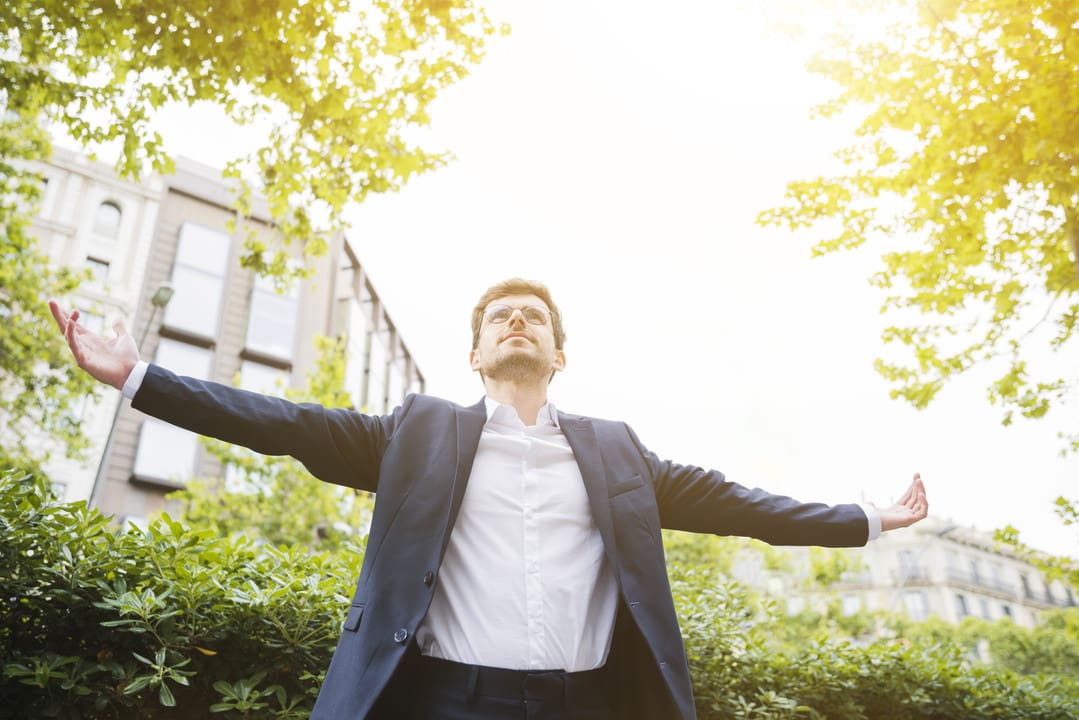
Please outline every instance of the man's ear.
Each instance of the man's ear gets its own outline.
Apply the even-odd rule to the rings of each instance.
[[[474,349],[469,352],[469,361],[471,369],[478,372],[481,368],[480,358],[477,350]]]
[[[566,357],[564,351],[560,350],[556,350],[555,357],[552,366],[556,371],[561,371],[565,369],[566,363]]]

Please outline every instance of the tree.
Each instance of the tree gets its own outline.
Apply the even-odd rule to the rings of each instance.
[[[247,213],[251,188],[245,174],[253,173],[285,242],[301,242],[306,254],[321,254],[326,248],[313,218],[327,216],[330,229],[341,226],[340,212],[349,201],[362,201],[368,193],[396,190],[413,175],[445,164],[448,154],[423,151],[409,138],[416,128],[429,123],[428,108],[440,90],[465,76],[481,57],[494,25],[468,0],[285,0],[237,5],[198,0],[116,3],[99,0],[15,0],[0,7],[0,103],[29,122],[53,121],[83,144],[117,143],[119,152],[117,168],[122,175],[135,175],[147,164],[160,173],[172,168],[160,136],[151,129],[155,112],[169,105],[219,104],[232,121],[248,125],[257,117],[272,117],[274,125],[263,146],[249,157],[232,159],[227,168],[242,188],[238,211]],[[266,257],[265,248],[249,237],[243,263],[260,271],[288,275],[287,253],[280,247]]]
[[[813,252],[818,255],[856,248],[871,241],[882,247],[883,266],[870,281],[887,293],[881,309],[899,320],[884,330],[883,342],[905,347],[904,359],[877,359],[876,369],[894,385],[891,394],[923,409],[947,381],[981,363],[998,365],[1001,373],[988,387],[988,400],[1003,407],[1005,426],[1016,417],[1038,418],[1074,396],[1079,383],[1074,358],[1079,320],[1079,95],[1074,90],[1079,80],[1079,6],[1072,0],[854,0],[852,10],[888,21],[882,36],[867,38],[854,21],[813,58],[809,68],[835,82],[839,92],[817,110],[824,118],[859,112],[860,124],[850,145],[838,151],[841,172],[788,184],[784,203],[761,214],[758,222],[794,229],[813,227],[822,232]],[[1064,433],[1065,451],[1079,451],[1079,431]]]
[[[367,494],[319,481],[294,458],[260,456],[243,448],[206,438],[206,447],[219,459],[235,468],[238,474],[228,486],[219,479],[195,479],[184,489],[168,496],[181,502],[183,522],[197,530],[211,530],[215,536],[245,535],[254,540],[282,546],[298,545],[321,550],[332,550],[354,542],[356,537],[365,535],[374,500]],[[327,407],[349,407],[352,401],[345,389],[345,347],[343,341],[316,337],[319,359],[317,366],[309,375],[306,390],[285,390],[286,397],[294,402],[315,402]]]
[[[28,231],[28,217],[40,194],[40,179],[17,168],[15,162],[38,155],[48,143],[43,131],[14,114],[0,118],[0,290],[0,404],[5,410],[0,416],[0,468],[21,468],[39,472],[41,463],[49,457],[54,445],[61,445],[71,457],[78,457],[85,447],[77,410],[83,398],[95,391],[96,384],[87,374],[70,372],[67,346],[47,321],[42,297],[65,295],[76,287],[81,277],[70,271],[51,271]],[[31,437],[46,439],[34,445],[27,440]]]
[[[788,184],[785,204],[761,214],[760,221],[793,229],[814,225],[827,233],[813,248],[816,255],[855,248],[873,239],[892,242],[872,283],[889,292],[883,310],[916,310],[926,322],[886,328],[883,341],[906,344],[913,357],[910,365],[878,360],[878,370],[896,385],[892,395],[926,407],[947,380],[983,361],[999,357],[1008,360],[1006,373],[989,388],[989,399],[1006,407],[1005,423],[1016,413],[1038,418],[1075,388],[1076,376],[1034,381],[1025,362],[1028,308],[1038,309],[1052,351],[1064,351],[1079,326],[1079,102],[1073,90],[1079,78],[1079,45],[1070,37],[1079,25],[1079,6],[1065,0],[890,0],[860,3],[865,10],[883,5],[896,16],[883,38],[867,41],[842,33],[809,66],[838,84],[840,93],[817,110],[823,118],[854,110],[865,112],[854,142],[837,154],[847,171]],[[1072,449],[1079,449],[1078,434],[1070,439]]]
[[[3,405],[0,463],[32,468],[47,456],[47,448],[30,448],[24,441],[28,427],[40,428],[76,455],[85,444],[79,432],[78,406],[93,384],[81,373],[75,373],[43,303],[46,297],[67,295],[77,287],[78,275],[50,268],[27,231],[41,183],[26,163],[50,155],[50,138],[41,128],[52,124],[86,146],[117,145],[119,173],[134,177],[146,167],[165,173],[173,167],[159,135],[151,129],[155,112],[168,106],[214,103],[238,124],[272,116],[274,125],[260,150],[229,162],[228,173],[238,181],[238,216],[246,217],[254,187],[266,196],[280,236],[280,245],[269,249],[247,234],[243,264],[286,281],[306,268],[289,264],[288,242],[301,242],[305,257],[325,252],[324,231],[341,226],[341,209],[371,193],[396,190],[413,175],[445,164],[449,154],[425,152],[410,139],[415,129],[428,123],[428,107],[439,91],[463,77],[481,57],[494,25],[470,0],[282,0],[241,4],[194,0],[119,3],[108,0],[14,0],[0,3],[0,330],[0,401]],[[316,227],[319,216],[327,218],[325,228]]]

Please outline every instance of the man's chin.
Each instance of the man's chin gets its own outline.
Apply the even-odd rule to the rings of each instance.
[[[547,378],[551,371],[550,367],[541,359],[532,354],[519,352],[515,352],[503,356],[489,366],[482,369],[485,377],[495,380],[520,382]]]

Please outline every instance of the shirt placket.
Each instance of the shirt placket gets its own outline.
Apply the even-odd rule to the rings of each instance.
[[[523,478],[524,566],[528,637],[528,664],[531,669],[543,669],[541,660],[545,639],[545,632],[543,612],[544,604],[544,594],[540,569],[540,530],[538,513],[539,501],[539,482],[536,458],[537,446],[534,439],[525,431],[521,467]]]

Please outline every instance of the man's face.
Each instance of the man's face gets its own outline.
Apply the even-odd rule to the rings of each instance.
[[[483,377],[495,380],[525,382],[551,378],[553,372],[562,370],[565,364],[564,353],[556,348],[552,321],[549,312],[544,312],[543,324],[533,324],[527,321],[521,309],[531,306],[546,309],[544,302],[533,294],[506,296],[492,301],[486,309],[501,305],[515,308],[507,321],[493,324],[485,315],[481,325],[478,347],[470,352],[470,362],[472,369],[481,372]]]

